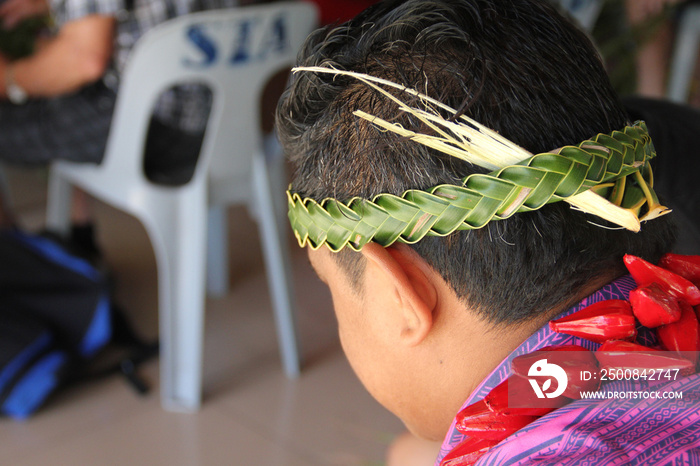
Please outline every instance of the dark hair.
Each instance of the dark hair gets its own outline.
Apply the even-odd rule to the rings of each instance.
[[[541,153],[628,125],[626,114],[608,79],[597,52],[586,36],[542,0],[410,0],[380,2],[345,24],[316,31],[309,38],[299,56],[299,66],[330,65],[383,78],[423,92],[495,130],[532,153]],[[640,233],[602,228],[603,220],[576,211],[560,201],[532,213],[520,213],[477,230],[458,232],[443,238],[427,237],[412,246],[454,289],[464,302],[493,322],[516,323],[572,300],[589,281],[622,269],[622,254],[631,253],[654,261],[673,244],[673,231],[664,217],[644,224]],[[295,166],[293,190],[318,200],[331,196],[345,201],[354,196],[370,197],[383,192],[399,194],[410,188],[425,189],[441,183],[457,183],[466,175],[483,170],[382,130],[351,114],[357,109],[419,131],[430,131],[364,83],[353,78],[304,72],[294,75],[278,106],[277,125],[282,145]],[[362,271],[347,256],[358,256],[350,252],[339,255],[341,267]]]

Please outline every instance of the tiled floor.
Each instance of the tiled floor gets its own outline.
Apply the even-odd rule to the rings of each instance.
[[[329,294],[313,274],[302,251],[294,247],[294,276],[299,305],[298,320],[305,361],[301,377],[294,381],[285,378],[281,370],[266,283],[255,226],[241,207],[230,209],[231,240],[231,290],[225,298],[207,300],[204,382],[205,399],[202,410],[194,415],[162,411],[158,400],[158,360],[147,363],[142,372],[153,388],[146,397],[137,396],[119,375],[62,390],[26,423],[0,419],[0,465],[32,466],[47,465],[166,465],[170,466],[223,465],[383,465],[385,449],[395,434],[402,432],[402,423],[376,403],[362,387],[342,355],[338,342]],[[143,336],[156,336],[157,319],[156,274],[153,254],[143,228],[133,219],[104,205],[96,204],[100,241],[117,281],[116,295]],[[7,169],[23,225],[32,230],[44,224],[45,172]]]

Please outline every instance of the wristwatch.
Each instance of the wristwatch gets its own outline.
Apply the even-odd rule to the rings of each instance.
[[[13,68],[10,64],[6,69],[5,78],[6,95],[9,101],[16,105],[20,105],[25,103],[28,99],[28,95],[26,91],[15,82],[14,77]]]

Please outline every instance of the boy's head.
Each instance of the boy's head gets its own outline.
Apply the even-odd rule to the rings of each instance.
[[[402,414],[412,402],[409,396],[392,395],[412,388],[405,371],[424,370],[436,379],[442,372],[424,367],[430,358],[411,354],[418,368],[396,367],[401,361],[376,352],[392,350],[381,335],[391,334],[395,322],[384,319],[392,307],[415,306],[431,314],[430,328],[412,335],[413,322],[405,322],[400,336],[411,336],[412,349],[428,338],[435,358],[449,358],[448,343],[442,346],[434,341],[432,330],[455,332],[461,324],[466,348],[478,341],[479,348],[524,337],[552,313],[581,298],[582,292],[622,273],[622,254],[631,253],[655,261],[669,246],[673,238],[667,217],[643,224],[641,233],[597,226],[605,221],[572,209],[567,203],[557,202],[530,213],[519,213],[476,230],[458,231],[442,238],[427,236],[411,246],[399,245],[384,249],[371,243],[358,252],[346,250],[333,254],[323,248],[310,253],[312,262],[332,290],[344,346],[354,367],[372,393],[416,428],[430,413]],[[381,2],[343,25],[313,32],[299,56],[299,66],[328,66],[383,78],[424,93],[491,128],[532,153],[540,153],[624,128],[629,122],[590,40],[542,0],[396,0]],[[295,166],[292,190],[314,200],[369,198],[381,193],[401,194],[408,189],[426,189],[442,183],[457,184],[467,175],[484,170],[378,128],[352,114],[357,109],[412,130],[426,132],[425,124],[397,109],[388,99],[352,77],[305,72],[295,74],[278,107],[277,128],[285,150]],[[449,325],[448,303],[470,317]],[[464,368],[481,374],[491,362],[487,357]],[[433,379],[435,389],[427,396],[437,398],[444,382]],[[345,321],[352,307],[360,310]],[[365,367],[376,363],[373,373]],[[478,327],[480,335],[469,334]],[[384,282],[382,273],[392,276]]]

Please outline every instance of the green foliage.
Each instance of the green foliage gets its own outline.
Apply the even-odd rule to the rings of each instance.
[[[34,17],[23,21],[11,30],[0,28],[0,51],[8,58],[12,60],[28,56],[34,52],[35,40],[42,32],[47,30],[50,25],[50,17]]]

